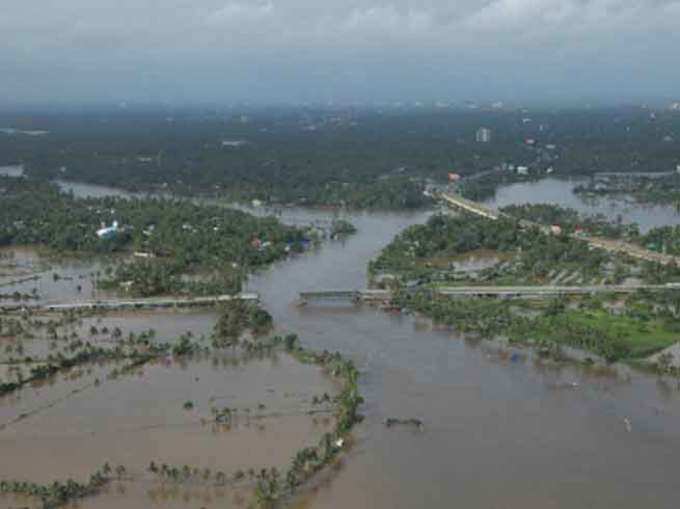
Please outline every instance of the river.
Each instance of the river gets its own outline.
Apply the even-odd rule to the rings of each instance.
[[[353,357],[364,374],[360,384],[366,399],[364,423],[357,428],[357,443],[335,478],[306,501],[310,507],[467,507],[490,508],[602,507],[636,508],[650,503],[655,507],[672,507],[680,492],[674,471],[680,451],[680,391],[650,376],[624,370],[619,376],[604,376],[574,367],[549,368],[534,364],[527,356],[514,363],[503,351],[465,341],[454,333],[433,329],[426,320],[350,306],[312,306],[300,308],[293,306],[298,290],[365,287],[366,262],[407,225],[426,221],[427,213],[355,215],[352,219],[359,233],[342,243],[326,244],[319,252],[285,262],[253,278],[248,289],[258,291],[280,327],[298,331],[306,344],[319,349],[338,350]],[[425,430],[387,429],[382,422],[388,417],[417,417],[425,422]]]
[[[498,208],[513,204],[536,203],[551,203],[577,210],[584,214],[590,215],[601,214],[613,220],[619,220],[625,223],[639,223],[641,233],[660,226],[680,224],[680,216],[673,206],[665,205],[642,205],[631,200],[618,197],[598,197],[585,199],[578,195],[573,193],[573,189],[578,185],[588,181],[583,179],[566,180],[553,178],[548,178],[537,181],[517,183],[501,187],[493,198],[486,201],[485,204],[493,208]]]
[[[675,381],[666,381],[631,370],[620,369],[618,375],[574,366],[548,366],[534,360],[526,350],[514,357],[488,343],[465,340],[453,332],[433,328],[427,320],[407,315],[390,314],[368,307],[345,305],[294,305],[299,291],[310,289],[364,288],[367,262],[403,228],[427,220],[428,212],[350,215],[359,232],[345,240],[326,243],[320,249],[280,263],[250,278],[248,291],[258,291],[280,329],[298,332],[304,344],[315,349],[337,350],[354,359],[362,373],[360,386],[367,403],[361,408],[367,419],[355,429],[356,440],[336,473],[299,504],[304,507],[323,508],[340,507],[369,508],[453,507],[520,509],[592,507],[603,508],[676,507],[680,492],[676,469],[680,456],[680,393]],[[501,189],[493,203],[498,205],[539,199],[564,203],[568,187],[548,182]],[[382,422],[388,417],[422,418],[425,429],[386,428]],[[649,225],[657,220],[655,211],[635,207],[627,216]],[[328,214],[299,210],[283,210],[282,220],[289,216],[323,220]],[[679,223],[677,216],[663,221]]]

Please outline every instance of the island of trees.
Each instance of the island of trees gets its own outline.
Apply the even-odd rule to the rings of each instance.
[[[680,292],[671,289],[655,292],[640,292],[625,296],[607,294],[536,301],[520,298],[507,301],[491,299],[458,299],[439,296],[437,288],[443,286],[495,285],[499,286],[550,285],[595,285],[637,283],[680,283],[680,270],[674,265],[663,266],[592,248],[586,243],[565,234],[548,235],[537,228],[521,226],[514,218],[504,218],[494,221],[466,214],[455,216],[435,215],[426,224],[413,226],[396,237],[368,267],[373,279],[395,289],[394,305],[421,312],[460,331],[487,337],[500,337],[513,342],[533,344],[560,358],[564,347],[576,347],[596,354],[608,361],[645,358],[676,342],[679,332]],[[509,208],[507,214],[533,218],[558,218],[569,227],[569,220],[621,236],[637,236],[635,228],[603,224],[601,219],[578,217],[574,211],[562,211],[547,207]],[[472,268],[463,263],[472,256],[485,262]]]

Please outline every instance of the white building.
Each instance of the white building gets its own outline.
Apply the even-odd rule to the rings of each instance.
[[[476,136],[475,138],[478,143],[488,143],[491,141],[491,137],[492,133],[490,129],[482,127],[476,131]]]
[[[102,239],[113,238],[117,234],[118,230],[118,222],[114,220],[112,226],[108,227],[102,226],[102,228],[96,231],[97,236]]]

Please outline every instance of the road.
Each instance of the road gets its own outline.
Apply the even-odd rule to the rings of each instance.
[[[164,298],[142,298],[142,299],[79,301],[68,303],[57,303],[53,304],[47,303],[15,302],[8,304],[0,304],[0,311],[15,311],[25,309],[48,311],[60,311],[90,309],[109,309],[107,310],[150,308],[177,307],[212,306],[234,300],[259,301],[259,296],[255,293],[243,293],[235,295],[223,295],[199,297],[179,298],[168,297]]]
[[[648,250],[638,245],[618,240],[590,236],[586,236],[571,234],[571,238],[587,243],[593,247],[606,250],[610,252],[623,253],[634,258],[658,263],[666,265],[672,263],[680,264],[680,257],[660,253]],[[447,193],[442,193],[440,196],[445,203],[454,208],[461,209],[485,218],[493,220],[497,220],[501,217],[507,217],[510,219],[515,219],[510,216],[505,216],[501,213],[493,210],[479,203],[464,198],[460,196]],[[524,227],[535,227],[547,234],[552,234],[550,225],[546,225],[520,219],[519,224]]]

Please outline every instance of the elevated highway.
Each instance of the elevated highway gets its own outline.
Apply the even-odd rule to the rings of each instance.
[[[588,243],[590,246],[611,252],[622,253],[634,258],[666,265],[672,263],[680,264],[679,257],[648,250],[638,245],[618,240],[605,238],[572,234],[570,237],[576,240]],[[440,197],[444,203],[453,208],[466,211],[491,220],[496,220],[502,217],[517,220],[481,204],[450,193],[440,193]],[[552,234],[550,225],[546,225],[524,220],[519,220],[519,224],[524,228],[537,228],[547,234]]]

